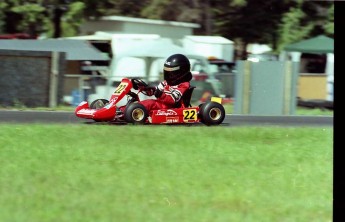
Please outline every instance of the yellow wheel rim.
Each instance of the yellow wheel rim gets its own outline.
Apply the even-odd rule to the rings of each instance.
[[[220,119],[221,117],[221,110],[218,108],[212,108],[209,113],[210,118],[214,121]]]
[[[141,121],[144,117],[144,111],[141,109],[136,109],[132,112],[132,116],[133,120],[137,121]]]

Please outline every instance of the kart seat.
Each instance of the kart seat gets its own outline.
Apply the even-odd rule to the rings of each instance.
[[[185,107],[191,107],[191,99],[193,91],[196,87],[194,86],[190,86],[184,93],[182,96],[182,97],[176,108],[178,108],[182,106],[183,105]]]

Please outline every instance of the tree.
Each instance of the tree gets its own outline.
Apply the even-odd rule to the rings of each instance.
[[[287,45],[307,38],[314,37],[321,34],[327,34],[331,36],[334,34],[334,3],[330,2],[308,1],[298,0],[297,5],[284,14],[280,25],[278,30],[279,34],[279,45],[276,51],[279,52]]]
[[[0,19],[4,22],[0,23],[0,31],[3,33],[28,33],[32,37],[36,37],[42,34],[46,34],[47,37],[59,37],[65,35],[75,35],[83,18],[83,13],[84,3],[76,1],[72,2],[68,0],[4,0],[0,4]]]
[[[300,22],[304,23],[313,24],[313,28],[310,33],[309,37],[318,36],[316,35],[326,34],[327,31],[325,30],[326,26],[327,26],[331,27],[332,23],[334,26],[334,2],[332,1],[302,1],[302,9],[305,14],[306,14],[305,18]]]
[[[324,31],[325,29],[326,34],[330,35],[332,38],[334,35],[334,4],[328,9],[327,16],[328,14],[327,18],[327,22],[323,25]]]
[[[151,1],[152,0],[101,0],[103,1],[97,0],[86,0],[82,2],[84,2],[86,7],[85,6],[84,15],[86,19],[93,18],[91,19],[96,19],[102,16],[117,15],[127,16],[132,17],[142,17],[141,13],[142,9],[148,6]]]
[[[46,32],[47,37],[51,37],[58,38],[64,36],[73,36],[77,34],[79,26],[83,20],[83,9],[85,8],[85,4],[83,2],[70,0],[44,0],[41,4],[45,7],[48,15],[51,19],[50,22],[45,25],[50,28]]]
[[[310,24],[302,24],[302,20],[306,17],[306,14],[302,11],[301,7],[301,3],[295,7],[291,8],[288,12],[285,13],[281,23],[279,27],[279,45],[277,49],[278,53],[282,50],[284,46],[294,42],[296,42],[308,36],[314,25]]]
[[[240,46],[240,57],[245,59],[245,48],[248,43],[256,43],[269,44],[277,53],[285,44],[311,36],[324,33],[333,36],[334,32],[334,3],[329,1],[273,0],[183,0],[179,1],[161,0],[76,0],[0,0],[0,32],[5,33],[25,32],[37,36],[43,33],[48,37],[56,37],[77,35],[80,24],[87,19],[96,19],[102,16],[111,15],[117,15],[174,21],[198,23],[202,26],[194,33],[202,35],[220,35],[235,41],[235,45]]]
[[[5,32],[3,31],[4,29],[5,24],[6,25],[5,21],[6,13],[5,15],[5,10],[7,7],[7,3],[5,2],[0,2],[0,33]]]
[[[30,34],[33,37],[37,35],[37,33],[42,31],[42,27],[45,22],[46,18],[43,12],[46,10],[44,8],[33,1],[11,0],[6,0],[2,3],[0,3],[3,12],[2,16],[4,21],[1,27],[1,31],[7,33],[11,33],[22,32]]]
[[[277,40],[279,35],[278,30],[279,25],[284,12],[288,10],[288,7],[294,3],[290,1],[260,0],[248,0],[236,1],[228,1],[227,6],[216,4],[215,17],[215,24],[216,30],[214,32],[230,39],[234,39],[237,46],[241,46],[237,49],[238,53],[237,58],[244,59],[246,58],[246,50],[247,44],[252,43],[270,44],[273,49],[277,48]]]
[[[189,22],[201,24],[200,30],[197,30],[197,34],[212,34],[211,27],[212,22],[211,19],[211,10],[210,6],[212,1],[210,0],[184,0],[180,1],[160,0],[151,0],[149,5],[142,10],[141,15],[146,18],[155,19],[159,19],[171,21]]]

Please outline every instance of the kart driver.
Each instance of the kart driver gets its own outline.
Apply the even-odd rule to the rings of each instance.
[[[150,99],[144,100],[140,102],[147,110],[149,112],[153,109],[163,109],[176,107],[176,106],[180,101],[183,95],[190,86],[190,82],[192,78],[192,73],[191,75],[190,68],[191,68],[189,59],[185,55],[179,54],[173,54],[165,61],[163,70],[164,72],[164,81],[160,82],[155,88],[154,95],[157,99]]]

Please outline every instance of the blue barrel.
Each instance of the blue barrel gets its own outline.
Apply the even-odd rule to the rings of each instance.
[[[72,98],[72,105],[74,106],[78,106],[80,102],[82,102],[80,93],[78,89],[74,89],[74,91],[73,89],[71,94]]]

